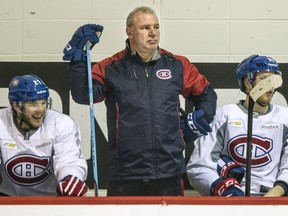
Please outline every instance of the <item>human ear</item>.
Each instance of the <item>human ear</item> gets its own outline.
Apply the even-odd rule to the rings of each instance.
[[[253,87],[252,83],[248,81],[248,77],[245,77],[243,80],[243,82],[244,92],[249,93],[253,88]]]
[[[129,38],[131,38],[133,36],[133,32],[131,27],[126,27],[126,33]]]
[[[14,109],[17,113],[20,112],[21,112],[19,104],[15,101],[13,101],[12,105],[13,111]]]

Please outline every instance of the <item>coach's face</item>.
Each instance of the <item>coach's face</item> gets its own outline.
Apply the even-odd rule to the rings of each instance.
[[[157,48],[159,43],[160,37],[160,27],[159,22],[157,16],[153,14],[149,14],[141,12],[138,12],[133,19],[134,21],[132,26],[126,28],[126,32],[129,39],[132,53],[137,52],[141,57],[144,61],[150,61],[153,54]]]

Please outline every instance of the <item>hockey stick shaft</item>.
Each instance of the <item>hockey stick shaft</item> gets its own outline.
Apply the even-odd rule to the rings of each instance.
[[[246,166],[245,185],[245,196],[250,196],[251,182],[251,176],[252,150],[252,137],[253,119],[253,108],[255,103],[251,96],[249,95],[248,114],[247,138],[246,155]]]
[[[245,185],[245,194],[246,196],[250,196],[251,181],[251,175],[252,157],[253,143],[252,145],[253,133],[253,110],[255,103],[259,97],[260,97],[267,92],[275,89],[281,86],[283,81],[281,76],[279,75],[272,75],[261,81],[253,88],[249,94],[248,115],[247,136],[246,157],[246,164]]]
[[[94,195],[97,196],[98,196],[98,174],[97,159],[96,140],[95,126],[94,119],[94,100],[93,95],[92,76],[91,63],[90,48],[90,44],[88,40],[86,44],[87,58],[87,62],[88,80],[89,100],[90,114],[91,136],[92,156],[93,169],[94,185]]]

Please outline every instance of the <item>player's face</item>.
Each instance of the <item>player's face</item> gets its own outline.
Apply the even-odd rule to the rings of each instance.
[[[272,91],[269,91],[262,95],[257,101],[260,105],[265,106],[269,105],[272,99],[274,92],[274,91],[270,90]],[[265,79],[270,76],[274,74],[273,72],[261,72],[257,73],[255,80],[255,85],[259,83],[260,81]]]
[[[132,26],[127,28],[127,34],[129,38],[132,51],[137,51],[137,53],[141,56],[142,54],[146,55],[146,54],[150,55],[154,53],[158,46],[160,38],[160,27],[158,19],[156,15],[139,12],[134,16],[134,21]]]
[[[43,100],[28,101],[23,104],[23,109],[22,113],[23,123],[21,127],[22,129],[27,130],[34,128],[34,129],[40,127],[44,119],[47,108],[47,100]]]

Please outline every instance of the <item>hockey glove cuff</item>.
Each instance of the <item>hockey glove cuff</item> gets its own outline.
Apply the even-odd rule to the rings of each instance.
[[[218,161],[217,162],[217,171],[220,177],[221,176],[227,178],[235,178],[240,184],[245,174],[245,170],[241,165],[236,162],[232,161],[232,160],[229,156],[223,155],[225,156],[220,157]]]
[[[227,178],[221,177],[212,183],[210,191],[210,195],[213,196],[224,196],[228,197],[233,196],[244,196],[244,192],[237,180],[233,178]]]

